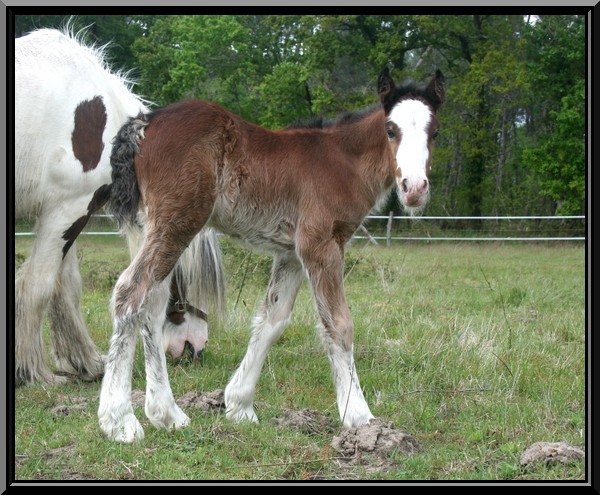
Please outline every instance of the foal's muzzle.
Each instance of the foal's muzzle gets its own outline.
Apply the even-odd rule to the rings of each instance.
[[[411,208],[418,208],[424,206],[428,200],[429,192],[429,183],[427,178],[419,177],[415,178],[403,177],[398,181],[399,192],[399,196],[404,206]]]

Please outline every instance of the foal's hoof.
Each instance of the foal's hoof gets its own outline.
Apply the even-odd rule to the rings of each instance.
[[[253,396],[249,388],[243,387],[237,387],[231,383],[225,388],[224,399],[226,411],[226,417],[231,420],[237,423],[249,421],[251,422],[258,423],[258,419],[254,411],[252,398]]]
[[[190,423],[190,419],[178,406],[177,409],[178,411],[173,414],[173,420],[170,425],[169,429],[179,429],[188,426]]]
[[[246,409],[241,409],[237,407],[232,407],[231,409],[227,409],[226,413],[226,417],[236,423],[249,422],[258,423],[259,421],[253,409],[254,408]]]
[[[184,412],[175,402],[172,397],[168,398],[154,395],[147,395],[145,406],[145,414],[153,425],[158,429],[163,429],[170,430],[182,428],[190,424],[190,419]]]
[[[158,429],[164,429],[169,430],[179,429],[187,426],[191,423],[189,418],[177,405],[175,407],[162,416],[155,416],[147,414],[147,416],[151,423]]]
[[[344,428],[349,429],[356,428],[365,425],[370,424],[370,422],[377,419],[368,411],[364,411],[361,413],[356,412],[352,415],[347,415],[342,418]]]
[[[120,421],[116,422],[112,420],[104,420],[100,417],[100,426],[102,430],[110,440],[125,443],[131,443],[142,440],[144,437],[144,432],[141,425],[133,413],[129,413],[123,417]]]

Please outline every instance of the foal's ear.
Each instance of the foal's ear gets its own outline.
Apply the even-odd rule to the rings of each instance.
[[[391,76],[387,67],[385,67],[381,72],[378,78],[377,91],[381,102],[386,108],[386,101],[391,93],[395,87],[395,84]]]
[[[427,98],[433,106],[436,112],[445,100],[445,87],[444,89],[445,78],[440,70],[438,69],[426,89],[425,92]]]

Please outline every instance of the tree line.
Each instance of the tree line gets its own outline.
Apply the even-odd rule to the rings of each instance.
[[[382,68],[387,65],[397,83],[405,80],[426,81],[438,68],[445,74],[448,98],[440,113],[441,131],[436,143],[431,174],[432,193],[426,215],[579,215],[585,213],[586,139],[586,17],[574,15],[202,15],[134,16],[112,15],[90,16],[15,16],[15,35],[20,37],[36,27],[64,27],[69,20],[75,32],[86,27],[86,40],[101,45],[110,42],[108,50],[111,67],[127,71],[137,82],[134,91],[161,106],[190,96],[215,101],[251,121],[273,129],[317,116],[333,117],[340,112],[362,108],[376,102],[375,79]],[[394,197],[385,210],[401,211]]]

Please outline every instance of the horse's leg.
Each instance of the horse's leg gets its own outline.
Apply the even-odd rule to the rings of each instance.
[[[170,274],[187,243],[187,239],[176,242],[166,229],[157,229],[149,233],[143,245],[130,265],[120,276],[114,289],[112,298],[113,330],[101,389],[98,416],[101,428],[110,439],[123,442],[130,442],[143,439],[144,435],[143,429],[133,412],[131,397],[131,383],[137,331],[141,331],[144,342],[147,384],[145,409],[154,426],[182,427],[190,421],[175,403],[169,384],[162,342],[162,327],[169,294]]]
[[[15,381],[17,386],[40,382],[52,385],[59,385],[66,382],[67,377],[55,375],[48,367],[43,337],[43,319],[56,285],[56,281],[61,267],[64,242],[60,237],[65,227],[54,222],[47,215],[41,214],[36,225],[36,234],[29,257],[20,268],[15,278]]]
[[[70,375],[74,375],[86,381],[92,381],[101,377],[104,370],[104,359],[89,335],[80,310],[80,303],[82,292],[82,281],[74,243],[69,250],[64,259],[59,273],[55,289],[50,302],[49,313],[52,342],[52,351],[59,371]]]
[[[373,417],[362,392],[355,366],[353,354],[353,338],[354,326],[344,293],[343,282],[343,248],[336,240],[332,239],[324,243],[306,242],[299,246],[299,255],[308,274],[320,319],[319,331],[327,351],[333,374],[338,408],[341,420],[345,427],[356,427],[369,422]]]
[[[299,289],[304,277],[301,265],[294,254],[284,256],[275,256],[273,264],[271,277],[264,303],[254,319],[252,334],[245,356],[225,389],[226,416],[235,421],[249,420],[258,422],[253,406],[253,400],[256,386],[263,364],[272,345],[280,337],[290,320],[290,315]]]

